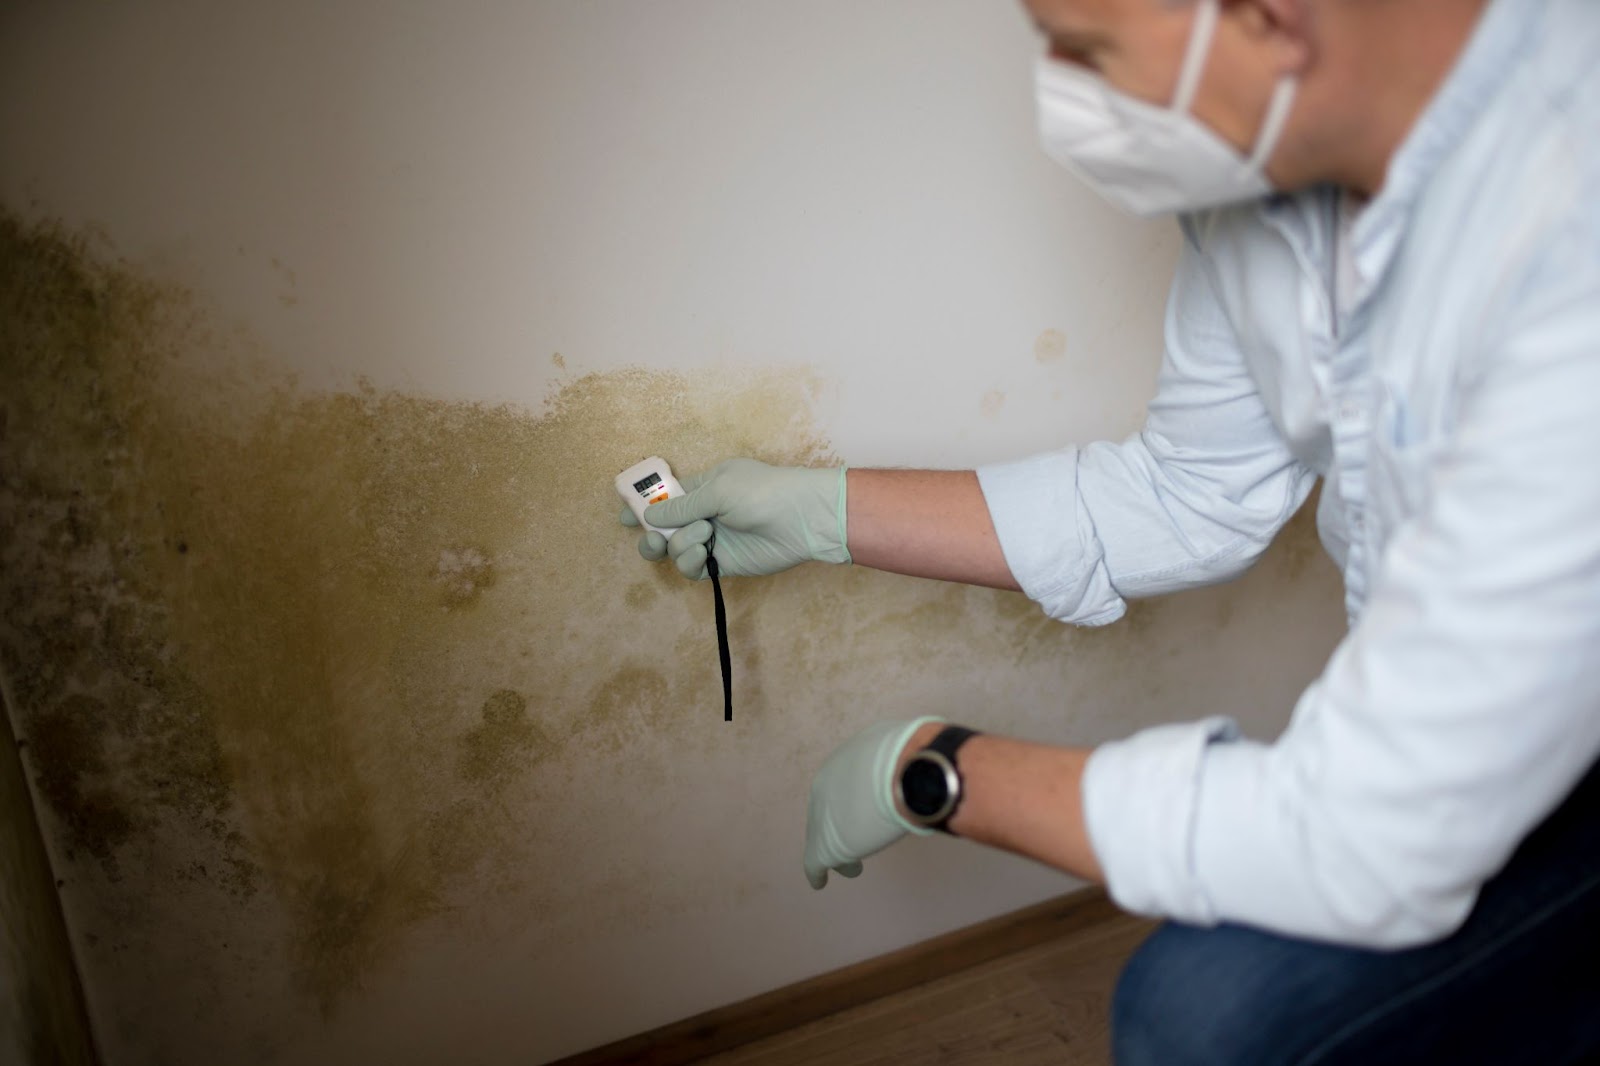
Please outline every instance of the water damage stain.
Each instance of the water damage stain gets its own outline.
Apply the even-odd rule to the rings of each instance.
[[[695,846],[661,848],[666,833],[719,825],[717,788],[749,790],[750,766],[760,767],[763,795],[803,795],[808,771],[845,732],[872,718],[932,710],[953,715],[1009,702],[1067,707],[1071,692],[1129,672],[1149,642],[1182,640],[1153,605],[1119,636],[1057,626],[1019,596],[815,566],[767,580],[727,583],[739,714],[723,724],[709,590],[642,561],[616,519],[613,473],[652,452],[691,472],[730,454],[809,465],[836,461],[814,428],[817,382],[804,370],[683,374],[636,368],[567,377],[539,408],[460,402],[355,384],[345,392],[311,392],[216,328],[200,300],[92,252],[82,235],[0,213],[0,661],[48,834],[67,865],[65,897],[99,1009],[146,1061],[195,1061],[193,1048],[246,1047],[270,1060],[273,1035],[334,1011],[397,960],[429,921],[516,930],[525,957],[551,939],[642,929],[681,909],[726,906],[753,890],[736,876],[709,877]],[[154,991],[207,1006],[186,1016],[159,1009]]]
[[[692,469],[729,449],[788,463],[827,458],[810,425],[811,380],[804,374],[725,375],[716,387],[641,368],[572,379],[539,410],[441,400],[359,386],[346,393],[308,393],[285,374],[228,351],[195,298],[93,254],[82,235],[5,216],[0,223],[0,662],[15,698],[31,775],[69,863],[97,873],[99,916],[85,919],[86,936],[126,943],[145,897],[174,881],[209,886],[216,909],[281,906],[293,935],[285,953],[297,988],[329,1012],[415,921],[457,907],[525,826],[505,808],[507,790],[522,779],[521,803],[566,786],[563,774],[539,778],[568,749],[613,754],[664,729],[672,706],[693,706],[703,682],[615,663],[606,613],[572,608],[604,601],[612,615],[646,610],[669,584],[678,616],[694,590],[659,573],[618,581],[618,564],[643,568],[615,520],[610,475],[641,455],[664,448]]]
[[[0,1017],[0,1060],[28,1063],[50,1063],[62,1066],[90,1066],[96,1061],[79,980],[62,919],[57,891],[62,883],[52,874],[10,728],[8,708],[0,695],[0,984],[7,986]]]
[[[104,865],[109,876],[117,877],[115,849],[133,830],[133,819],[107,784],[106,733],[101,730],[107,719],[103,702],[78,692],[30,717],[26,739],[31,747],[30,760],[41,769],[35,782],[41,794],[61,818],[71,847],[83,850]]]
[[[482,721],[461,738],[461,776],[467,781],[487,786],[499,785],[551,753],[552,743],[539,724],[529,716],[527,700],[517,692],[505,688],[492,694],[482,706]]]
[[[472,547],[446,548],[440,554],[434,570],[434,577],[441,587],[444,606],[461,607],[474,601],[479,594],[493,585],[495,573],[492,563],[481,550]]]
[[[1063,332],[1054,328],[1046,330],[1036,338],[1033,348],[1035,360],[1040,363],[1049,363],[1058,362],[1064,358],[1067,348],[1067,338]]]

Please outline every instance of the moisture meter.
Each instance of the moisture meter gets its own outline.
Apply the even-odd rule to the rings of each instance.
[[[685,491],[673,476],[668,463],[659,457],[653,456],[639,462],[617,475],[614,482],[618,492],[628,504],[641,526],[670,538],[677,529],[656,527],[645,521],[644,512],[651,504],[682,495]]]
[[[616,476],[614,484],[642,527],[670,538],[678,529],[657,527],[645,521],[645,510],[653,504],[682,495],[686,492],[674,477],[667,462],[656,455],[635,464]],[[706,544],[706,575],[712,583],[718,646],[724,701],[724,721],[732,720],[731,657],[728,641],[726,611],[719,576],[718,562],[712,553],[715,537],[714,532]]]

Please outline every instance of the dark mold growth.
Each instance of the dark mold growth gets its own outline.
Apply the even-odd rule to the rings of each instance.
[[[671,686],[667,677],[659,670],[643,664],[630,663],[620,667],[598,686],[589,701],[586,718],[599,732],[596,739],[611,751],[620,751],[627,739],[637,733],[641,724],[651,732],[660,732],[668,726],[671,713]]]
[[[479,786],[494,786],[502,784],[550,753],[551,742],[538,723],[529,716],[527,701],[519,692],[507,689],[494,692],[483,704],[481,722],[462,738],[461,775],[468,783]]]
[[[646,581],[639,581],[628,584],[625,596],[625,601],[630,608],[642,610],[654,603],[658,594],[658,590],[656,586]]]
[[[79,848],[103,863],[109,876],[117,878],[115,849],[133,831],[133,821],[107,784],[107,765],[104,751],[107,735],[102,729],[108,718],[104,704],[92,697],[80,694],[65,698],[58,704],[30,717],[31,761],[40,768],[35,780],[40,793],[62,820],[71,857]]]
[[[172,457],[172,439],[140,439],[151,405],[141,396],[121,405],[111,398],[171,358],[151,338],[189,316],[188,300],[181,294],[164,294],[128,275],[92,268],[84,241],[48,227],[32,230],[0,217],[0,344],[5,436],[0,456],[0,599],[4,607],[0,662],[9,681],[40,793],[62,824],[67,856],[86,855],[117,877],[116,850],[137,827],[168,812],[186,819],[224,845],[228,779],[204,703],[189,677],[169,667],[174,652],[162,622],[169,609],[157,592],[167,576],[152,560],[152,548],[160,543],[168,483],[140,484],[148,462]]]
[[[69,864],[98,874],[78,879],[85,940],[108,960],[131,945],[156,943],[206,984],[206,922],[265,929],[282,913],[292,941],[256,943],[258,967],[288,970],[310,1001],[330,1011],[416,922],[500,891],[541,892],[515,864],[536,844],[517,811],[557,802],[582,805],[567,783],[577,761],[608,760],[666,734],[674,708],[714,704],[714,677],[658,675],[647,687],[614,670],[614,620],[654,611],[679,620],[704,591],[643,571],[623,530],[608,486],[616,468],[661,447],[690,469],[732,450],[793,463],[826,457],[809,424],[810,381],[802,374],[772,374],[703,386],[678,376],[637,369],[571,379],[539,412],[385,392],[363,383],[348,393],[307,393],[287,375],[229,350],[194,297],[94,255],[83,236],[0,213],[0,665],[16,697],[30,774]],[[202,900],[192,934],[139,927],[146,900],[180,883]]]
[[[9,988],[5,1002],[0,1002],[0,1059],[18,1053],[21,1063],[93,1066],[95,1055],[78,978],[55,890],[65,883],[53,878],[21,767],[13,746],[10,717],[4,700],[0,698],[0,984]]]

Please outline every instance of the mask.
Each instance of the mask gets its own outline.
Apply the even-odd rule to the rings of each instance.
[[[1100,195],[1126,211],[1145,217],[1192,210],[1261,197],[1273,191],[1262,170],[1275,148],[1295,98],[1296,78],[1285,75],[1275,88],[1256,143],[1248,159],[1188,113],[1201,79],[1219,13],[1219,0],[1200,0],[1171,107],[1162,109],[1117,91],[1092,72],[1070,63],[1043,57],[1036,68],[1036,84],[1041,140],[1047,154],[1079,176]]]

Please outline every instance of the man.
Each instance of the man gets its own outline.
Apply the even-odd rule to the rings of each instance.
[[[1171,918],[1128,964],[1112,1012],[1118,1061],[1134,1063],[1571,1062],[1600,1051],[1600,773],[1600,423],[1600,4],[1592,0],[1027,0],[1052,49],[1037,75],[1045,148],[1117,204],[1142,214],[1179,213],[1186,243],[1168,304],[1165,359],[1145,430],[1120,444],[1094,444],[971,472],[783,470],[740,459],[685,482],[689,492],[650,511],[652,524],[684,528],[668,544],[652,533],[640,549],[700,578],[713,525],[723,573],[761,575],[814,559],[1022,590],[1058,620],[1096,626],[1120,617],[1125,599],[1229,579],[1248,567],[1322,477],[1319,533],[1345,576],[1350,631],[1273,745],[1242,741],[1226,718],[1152,729],[1089,752],[971,734],[928,719],[875,725],[844,744],[819,771],[812,790],[805,867],[815,888],[905,834],[939,828],[1101,881],[1128,910]]]

